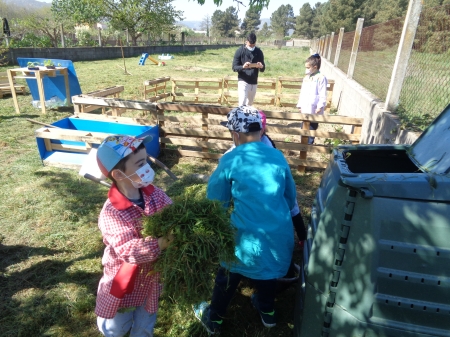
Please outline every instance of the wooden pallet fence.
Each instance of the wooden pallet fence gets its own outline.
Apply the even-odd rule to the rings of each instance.
[[[172,102],[195,103],[222,104],[223,84],[223,78],[172,78]]]
[[[160,131],[160,148],[169,151],[175,152],[182,156],[187,156],[208,159],[219,159],[226,150],[231,147],[230,134],[226,128],[220,126],[211,131],[210,126],[219,126],[220,122],[226,120],[226,115],[232,108],[210,105],[192,104],[160,103],[158,106],[158,116]],[[187,117],[177,116],[167,116],[166,112],[184,112],[193,113],[196,115]],[[173,127],[172,123],[188,124],[194,126],[189,128],[183,127]],[[170,149],[165,145],[176,145],[177,149]]]
[[[5,72],[0,72],[0,98],[2,98],[4,94],[11,94],[11,89],[7,73]],[[24,95],[26,93],[24,85],[18,84],[13,80],[15,91],[21,93]]]
[[[120,93],[124,91],[124,86],[119,85],[117,86],[110,87],[102,89],[101,89],[84,94],[85,96],[94,97],[108,97],[112,96],[114,98],[118,98],[120,97]],[[106,108],[105,106],[99,106],[91,104],[80,104],[79,107],[79,112],[84,113],[92,112],[93,111],[100,108],[102,109],[102,114],[106,114],[107,113]],[[77,113],[77,111],[74,112]]]
[[[156,117],[157,105],[154,103],[142,101],[126,100],[117,98],[97,97],[90,96],[81,94],[81,95],[72,96],[72,102],[74,106],[74,114],[76,115],[83,112],[83,106],[90,105],[101,107],[109,107],[111,111],[107,113],[116,117],[128,110],[134,110],[143,111],[153,116],[153,119],[156,123]]]
[[[284,152],[289,164],[296,167],[302,173],[306,167],[325,168],[327,163],[307,159],[307,153],[319,153],[327,156],[331,151],[331,145],[307,145],[308,136],[346,140],[353,143],[359,143],[363,119],[342,116],[318,115],[303,114],[295,112],[269,111],[264,111],[267,117],[266,132],[273,140],[277,148]],[[161,132],[161,147],[168,151],[174,151],[183,156],[187,156],[212,159],[219,159],[232,144],[230,134],[228,130],[215,127],[222,121],[226,120],[226,114],[232,109],[214,106],[167,103],[158,104],[158,119]],[[353,133],[349,134],[341,132],[330,132],[318,130],[309,131],[309,122],[317,122],[323,124],[354,125]],[[184,112],[197,113],[193,116],[186,117],[167,115],[165,112]],[[165,145],[175,145],[178,149],[170,149]],[[173,126],[173,123],[185,124],[188,126]]]
[[[171,97],[172,93],[167,91],[168,88],[166,84],[171,82],[171,77],[163,77],[151,80],[147,80],[143,82],[144,87],[143,96],[145,101],[152,102],[156,102],[162,100],[167,101],[167,97]]]
[[[276,94],[277,80],[273,78],[258,78],[258,85],[255,98],[254,103],[258,104],[275,105]],[[223,103],[232,106],[236,106],[238,103],[238,80],[236,76],[225,76],[224,79],[224,84]]]
[[[265,111],[267,118],[267,124],[266,131],[269,136],[275,140],[276,147],[281,150],[292,151],[299,151],[298,159],[296,156],[286,156],[288,163],[297,166],[298,172],[304,172],[306,167],[325,168],[327,164],[326,162],[311,161],[307,159],[309,153],[313,153],[330,154],[332,147],[331,145],[308,145],[308,136],[334,139],[338,139],[356,144],[360,142],[362,124],[364,120],[363,118],[357,118],[333,115],[319,115],[305,114],[294,112],[275,112]],[[334,125],[353,125],[352,133],[321,131],[320,129],[315,131],[309,130],[310,122],[316,122],[323,125],[329,124]],[[288,123],[286,125],[279,124],[280,122]],[[280,142],[280,139],[285,140]]]
[[[278,78],[276,100],[276,106],[285,107],[296,107],[298,100],[301,87],[303,81],[303,77],[286,77],[282,76]],[[325,111],[329,111],[331,107],[331,103],[334,86],[334,80],[329,79],[327,89],[327,105]]]

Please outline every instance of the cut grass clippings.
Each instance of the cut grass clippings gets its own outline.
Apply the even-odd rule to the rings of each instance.
[[[181,309],[187,309],[211,297],[213,286],[214,276],[220,263],[232,264],[235,260],[235,228],[231,225],[229,212],[226,212],[221,203],[216,200],[210,200],[206,198],[206,183],[192,186],[186,185],[183,194],[173,198],[173,203],[159,212],[144,218],[143,222],[144,228],[143,235],[157,237],[173,235],[174,239],[167,249],[163,250],[155,265],[155,270],[161,273],[161,278],[164,285],[164,295],[168,297]]]

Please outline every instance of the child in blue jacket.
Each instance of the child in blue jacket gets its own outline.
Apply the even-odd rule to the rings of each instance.
[[[194,309],[196,316],[211,335],[219,331],[227,308],[241,279],[245,277],[253,281],[257,292],[251,299],[260,316],[265,327],[272,327],[276,325],[274,302],[276,291],[277,279],[285,276],[290,264],[294,243],[294,235],[290,210],[294,207],[296,200],[296,189],[289,165],[281,152],[260,142],[263,131],[261,117],[258,110],[252,107],[242,106],[229,111],[227,125],[237,148],[223,156],[208,182],[207,197],[221,201],[226,208],[233,202],[234,207],[231,217],[231,222],[237,229],[235,252],[238,262],[232,265],[222,265],[217,274],[211,304],[203,303]]]

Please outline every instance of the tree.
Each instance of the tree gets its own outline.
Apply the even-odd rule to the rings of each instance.
[[[272,31],[267,22],[264,22],[264,23],[261,29],[259,30],[258,35],[259,36],[266,39],[270,37],[272,35]]]
[[[311,25],[311,33],[313,37],[318,37],[322,36],[324,31],[322,27],[321,26],[322,17],[324,10],[325,12],[326,4],[319,3],[318,1],[313,9],[313,17]]]
[[[276,11],[272,13],[271,18],[271,26],[273,31],[277,37],[283,37],[287,35],[289,29],[294,28],[294,22],[295,18],[292,6],[289,4],[287,5],[281,5]]]
[[[311,28],[314,15],[313,9],[311,7],[309,3],[305,3],[301,8],[299,14],[296,18],[295,32],[295,36],[300,37],[304,37],[308,39],[312,38],[313,36]]]
[[[261,23],[260,17],[262,12],[255,7],[252,7],[246,11],[245,17],[242,24],[241,25],[241,36],[247,36],[249,33],[257,31],[259,26]]]
[[[210,36],[211,20],[211,18],[208,13],[203,19],[203,20],[200,25],[200,29],[205,31],[207,32],[206,35],[208,37]]]
[[[47,45],[49,40],[52,47],[57,47],[61,37],[61,23],[56,20],[52,14],[49,8],[43,8],[41,9],[37,9],[28,15],[17,20],[17,25],[26,32],[39,36],[42,35],[46,37]],[[38,47],[49,47],[51,46],[46,45],[42,45]]]
[[[355,29],[358,18],[364,17],[367,3],[373,0],[330,0],[323,6],[323,10],[321,13],[320,24],[322,33],[337,32],[342,27],[344,27],[345,31],[354,31]],[[366,17],[364,21],[369,21],[372,19]],[[365,22],[366,26],[367,22]]]
[[[181,18],[182,12],[175,10],[171,3],[174,0],[121,0],[117,1],[103,0],[53,0],[52,5],[52,10],[58,17],[63,18],[68,16],[72,17],[79,23],[84,23],[93,24],[101,20],[107,21],[110,26],[117,30],[127,31],[132,40],[133,45],[137,45],[137,39],[146,32],[162,32],[172,29],[176,20]]]
[[[216,10],[213,14],[211,19],[212,27],[212,31],[214,36],[225,37],[235,37],[235,31],[238,30],[240,20],[239,20],[236,8],[229,6],[224,12],[220,10]]]

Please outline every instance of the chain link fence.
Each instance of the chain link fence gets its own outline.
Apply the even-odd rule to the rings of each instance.
[[[450,4],[436,7],[422,9],[413,47],[407,68],[407,73],[402,87],[399,104],[397,111],[405,127],[423,129],[450,103]],[[354,79],[383,102],[386,98],[401,37],[404,22],[404,18],[398,18],[387,22],[363,28],[361,33],[353,75]],[[352,51],[355,32],[348,32],[343,34],[337,67],[345,73],[348,73],[350,59]],[[329,62],[336,63],[339,35],[335,34],[334,38],[329,41],[325,37],[311,41],[311,48],[320,52],[324,56],[328,55],[328,44],[331,43],[332,52],[329,58]]]
[[[409,121],[417,122],[421,120],[423,124],[436,117],[450,102],[450,4],[442,6],[430,8],[423,8],[415,36],[415,40],[407,69],[407,73],[400,96],[399,112],[406,115]]]
[[[384,23],[363,28],[361,35],[355,67],[353,75],[353,79],[359,83],[380,99],[385,100],[387,94],[392,73],[401,36],[404,20],[404,18],[399,18]]]

